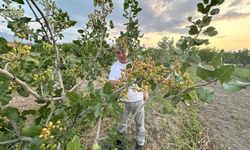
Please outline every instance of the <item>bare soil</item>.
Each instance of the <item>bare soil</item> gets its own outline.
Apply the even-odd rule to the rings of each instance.
[[[250,150],[250,88],[240,91],[236,93],[229,93],[225,91],[221,88],[219,84],[213,84],[208,87],[215,91],[215,97],[214,101],[209,104],[205,105],[203,103],[199,105],[199,114],[200,118],[203,122],[207,124],[209,136],[213,138],[215,143],[214,147],[212,149],[240,150]]]

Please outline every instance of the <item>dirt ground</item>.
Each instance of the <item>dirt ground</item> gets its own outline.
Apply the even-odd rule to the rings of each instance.
[[[219,84],[213,84],[208,87],[215,91],[215,97],[214,101],[209,104],[204,105],[204,103],[199,105],[199,111],[200,119],[207,124],[209,133],[210,136],[214,139],[216,147],[212,149],[218,149],[241,150],[250,150],[250,88],[243,90],[233,94],[227,92],[222,89]]]

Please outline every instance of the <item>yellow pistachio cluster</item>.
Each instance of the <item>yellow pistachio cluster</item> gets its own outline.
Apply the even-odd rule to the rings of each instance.
[[[180,68],[181,70],[181,65],[180,61],[177,60],[171,64],[169,68],[166,67],[162,65],[156,65],[154,61],[149,58],[144,61],[138,60],[134,60],[133,64],[128,64],[126,68],[127,69],[122,70],[122,74],[121,78],[117,81],[116,86],[116,88],[119,88],[125,86],[129,83],[131,83],[135,80],[138,80],[137,84],[134,84],[130,85],[130,88],[135,91],[141,91],[144,89],[146,89],[152,85],[150,84],[161,84],[161,89],[165,92],[167,93],[170,88],[177,88],[179,89],[188,87],[192,85],[192,81],[190,77],[189,73],[186,72],[182,74],[181,73]],[[126,89],[121,92],[120,96],[127,98],[128,87]]]
[[[56,142],[56,136],[58,133],[59,132],[65,131],[66,129],[65,127],[64,129],[61,123],[61,121],[56,121],[58,122],[54,123],[50,121],[47,126],[48,127],[43,128],[41,131],[39,138],[43,140],[44,141],[48,141],[46,142],[50,144],[45,144],[45,142],[40,145],[40,149],[44,150],[49,149],[55,149],[57,145]],[[49,141],[51,142],[48,142]]]
[[[9,91],[15,91],[17,88],[17,86],[15,82],[13,81],[11,81],[9,87],[8,86]]]
[[[0,129],[2,129],[5,125],[5,124],[9,123],[9,121],[7,117],[6,116],[2,116],[0,113]]]
[[[36,74],[33,75],[33,79],[36,81],[40,81],[40,82],[48,80],[51,78],[52,72],[53,70],[50,68],[46,68],[48,69],[40,73]]]

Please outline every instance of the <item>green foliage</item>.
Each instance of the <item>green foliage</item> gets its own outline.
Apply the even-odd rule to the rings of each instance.
[[[34,125],[30,126],[27,126],[22,129],[22,134],[25,136],[29,136],[34,137],[35,136],[39,136],[41,131],[42,127],[38,125]]]
[[[209,102],[214,99],[214,92],[211,90],[201,87],[202,88],[199,88],[196,90],[198,98],[202,101],[207,102]]]
[[[67,149],[65,150],[83,150],[82,146],[81,148],[80,138],[78,136],[74,136],[72,140],[73,141],[70,141],[67,145]]]
[[[235,68],[234,65],[224,65],[220,66],[215,72],[215,75],[220,81],[222,83],[229,81],[230,81],[231,76],[233,73]]]
[[[223,87],[226,91],[231,92],[236,92],[241,90],[242,89],[248,88],[246,87],[250,85],[250,83],[244,83],[240,81],[236,80],[231,80],[233,81],[226,82],[222,84]]]
[[[5,78],[1,76],[0,77],[0,92],[1,90],[0,97],[0,102],[2,106],[7,105],[12,99],[13,98],[9,95],[9,91],[8,87],[9,89],[9,84],[10,82]]]
[[[11,50],[11,47],[8,46],[8,42],[6,41],[7,40],[1,37],[0,38],[0,54],[6,53]]]
[[[197,76],[204,80],[208,81],[214,79],[215,77],[215,72],[214,68],[212,68],[208,66],[207,67],[202,65],[198,65],[200,66],[197,68]]]
[[[12,1],[20,4],[24,4],[24,0],[12,0]]]
[[[238,77],[242,80],[248,82],[250,82],[250,70],[247,68],[241,68],[237,67],[236,69],[235,67],[235,70],[233,74],[234,75],[237,77]]]
[[[101,150],[101,148],[98,144],[94,144],[93,146],[93,150]]]
[[[4,107],[2,114],[3,112],[3,115],[7,117],[10,121],[16,122],[16,123],[21,121],[20,113],[17,108],[9,106],[5,108]]]

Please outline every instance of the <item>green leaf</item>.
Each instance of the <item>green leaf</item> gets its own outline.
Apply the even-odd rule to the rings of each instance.
[[[110,82],[106,82],[103,89],[103,93],[106,94],[111,94],[112,92],[112,86]]]
[[[211,61],[211,65],[215,68],[220,67],[218,66],[222,65],[222,57],[219,55],[214,55]]]
[[[211,26],[207,28],[203,33],[204,35],[213,36],[217,35],[218,33],[214,27]]]
[[[38,58],[37,58],[34,56],[26,56],[24,59],[24,64],[25,68],[29,68],[34,66],[38,66],[39,65],[39,61]]]
[[[73,141],[70,141],[67,145],[67,146],[66,150],[82,150],[81,143],[80,142],[80,138],[76,135],[75,135],[72,140]]]
[[[21,118],[20,117],[20,113],[17,108],[9,106],[7,107],[3,110],[3,114],[10,120],[17,122],[19,122]]]
[[[212,17],[208,16],[204,16],[202,19],[201,27],[202,25],[204,27],[209,25],[211,21]]]
[[[101,150],[101,147],[97,144],[95,144],[92,146],[93,150]]]
[[[209,0],[203,0],[204,3],[207,4],[209,3]]]
[[[69,25],[70,27],[75,25],[77,22],[78,21],[69,21]]]
[[[12,1],[20,4],[24,4],[24,0],[12,0]]]
[[[210,15],[214,15],[219,14],[220,10],[219,8],[214,8],[216,9],[211,10]]]
[[[211,3],[209,4],[213,5],[213,6],[222,4],[224,1],[225,0],[211,0]]]
[[[40,149],[41,141],[39,137],[35,137],[31,140],[33,141],[29,144],[29,150],[40,150],[41,148]]]
[[[20,86],[18,89],[17,87],[17,91],[21,96],[25,97],[29,97],[29,93],[22,88]]]
[[[21,115],[24,116],[28,115],[29,114],[33,115],[38,111],[35,109],[28,109],[30,110],[26,110],[22,111]]]
[[[196,92],[199,99],[200,100],[205,102],[209,102],[213,100],[214,98],[214,91],[207,89],[203,87],[201,87],[197,89]]]
[[[215,70],[215,75],[220,81],[222,83],[226,82],[230,80],[231,76],[233,73],[235,69],[234,65],[225,65],[221,66]]]
[[[41,131],[42,127],[38,125],[35,125],[31,126],[27,126],[22,129],[22,135],[27,136],[32,136],[30,137],[37,136],[41,133]]]
[[[206,67],[200,64],[199,65],[197,69],[197,76],[204,80],[208,81],[214,79],[215,77],[214,78],[215,70],[214,69]]]
[[[204,13],[204,10],[205,8],[203,3],[199,3],[197,4],[198,12]]]
[[[201,59],[199,55],[197,54],[190,54],[192,55],[188,57],[187,62],[190,63],[199,64],[201,61]]]
[[[89,83],[88,81],[87,90],[90,92],[94,91],[94,86],[92,81],[90,81]]]
[[[6,53],[10,51],[11,49],[12,48],[8,46],[8,44],[7,40],[2,37],[0,37],[0,54]]]
[[[1,90],[0,95],[0,102],[2,106],[7,105],[12,99],[11,95],[10,95],[9,91],[8,87],[9,89],[9,84],[10,84],[9,80],[1,76],[0,77],[0,92]]]
[[[81,29],[80,29],[76,31],[78,31],[78,33],[83,33],[85,31]]]
[[[62,93],[63,89],[61,87],[60,89],[56,89],[54,93],[55,93],[54,97],[60,97]]]
[[[193,45],[199,46],[205,44],[206,45],[210,44],[209,43],[208,39],[195,39],[193,43]]]
[[[32,18],[26,17],[21,17],[20,20],[22,22],[28,23],[31,19]]]
[[[194,35],[198,33],[199,31],[198,32],[198,27],[195,25],[191,25],[193,26],[190,26],[189,34],[192,35]]]
[[[128,9],[129,5],[126,1],[124,4],[124,9]]]
[[[95,105],[94,108],[94,114],[95,118],[98,118],[100,116],[101,110],[101,103],[99,103]]]
[[[81,93],[79,93],[75,91],[71,92],[66,93],[66,97],[68,98],[70,106],[71,105],[76,105],[82,100],[82,96]]]
[[[240,81],[236,80],[231,80],[233,81],[226,82],[222,84],[222,88],[223,87],[225,91],[232,92],[237,92],[241,90],[242,89],[248,88],[246,87],[250,85],[250,83],[244,83]]]

